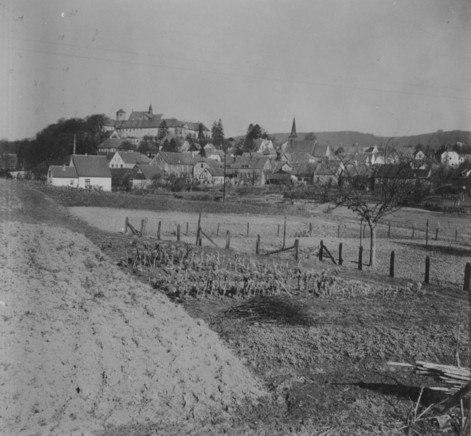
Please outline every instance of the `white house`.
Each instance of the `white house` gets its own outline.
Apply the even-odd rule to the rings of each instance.
[[[47,177],[47,183],[56,186],[70,187],[74,187],[74,188],[78,186],[78,176],[75,167],[69,166],[64,165],[60,166],[51,165],[48,170]]]
[[[64,186],[76,188],[82,188],[87,189],[98,188],[105,191],[111,191],[111,173],[105,156],[83,155],[72,155],[69,165],[57,166],[53,165],[49,167],[47,175],[47,183],[56,186]]]
[[[76,171],[78,180],[77,187],[86,189],[99,188],[105,191],[111,191],[111,172],[105,156],[85,155],[72,155],[70,165],[74,167]]]
[[[144,155],[138,152],[131,151],[125,152],[127,151],[117,151],[110,160],[109,165],[110,168],[125,168],[130,169],[134,168],[137,164],[150,164],[151,159]]]

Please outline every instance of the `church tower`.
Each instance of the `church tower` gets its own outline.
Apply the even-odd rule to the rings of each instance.
[[[295,118],[293,118],[293,122],[290,136],[289,136],[288,140],[291,147],[295,144],[297,140],[296,125]]]

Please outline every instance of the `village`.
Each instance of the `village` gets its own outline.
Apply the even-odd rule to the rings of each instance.
[[[116,120],[109,120],[103,128],[103,141],[97,145],[96,154],[75,154],[75,142],[72,154],[60,165],[50,165],[47,171],[47,183],[56,186],[107,191],[164,189],[179,190],[200,187],[244,186],[248,187],[269,185],[326,187],[339,184],[343,179],[354,176],[363,180],[365,189],[373,190],[388,178],[394,177],[407,180],[411,186],[421,191],[423,199],[433,194],[454,198],[457,206],[469,196],[471,184],[471,155],[466,144],[460,143],[444,146],[437,150],[427,150],[419,145],[409,151],[382,144],[365,147],[358,143],[347,146],[321,143],[314,133],[298,135],[294,118],[289,136],[279,144],[268,135],[259,133],[251,142],[250,151],[243,147],[248,138],[232,138],[219,140],[203,123],[182,122],[175,119],[162,119],[162,114],[154,114],[152,104],[147,111],[133,111],[126,120],[126,112],[121,109],[116,113]]]

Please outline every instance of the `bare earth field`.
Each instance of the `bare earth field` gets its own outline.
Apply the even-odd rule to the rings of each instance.
[[[377,272],[357,272],[358,224],[345,210],[328,213],[316,207],[306,216],[288,215],[288,245],[299,236],[303,267],[316,270],[335,269],[341,276],[364,282],[366,287],[390,286],[401,292],[359,295],[355,298],[289,293],[264,297],[185,297],[174,304],[160,288],[149,285],[149,272],[119,267],[126,252],[136,246],[136,238],[121,233],[126,215],[137,229],[142,218],[148,218],[147,233],[155,237],[159,220],[162,224],[162,239],[175,241],[176,224],[181,224],[182,242],[194,243],[198,214],[190,211],[153,211],[88,207],[65,208],[44,193],[39,186],[1,180],[0,185],[1,252],[0,268],[3,285],[0,292],[1,352],[0,372],[1,432],[6,435],[90,434],[97,435],[257,434],[341,435],[392,434],[457,434],[452,421],[441,429],[435,419],[407,424],[408,413],[414,409],[421,387],[436,386],[438,382],[406,371],[392,370],[387,361],[411,362],[418,360],[454,365],[457,349],[463,365],[470,365],[469,304],[462,289],[464,265],[471,257],[471,230],[465,218],[430,215],[431,229],[440,221],[443,238],[432,242],[427,252],[423,240],[411,239],[408,223],[424,219],[423,212],[408,210],[391,218],[395,228],[392,239],[379,236]],[[226,229],[231,231],[231,253],[255,253],[255,235],[261,234],[262,250],[280,247],[278,228],[284,222],[280,216],[227,213],[202,213],[202,228],[219,245],[223,247]],[[342,269],[314,258],[321,238],[333,252],[341,241],[344,245],[345,265]],[[431,284],[418,291],[409,290],[408,282],[423,280],[423,260],[429,254],[432,264]],[[396,250],[397,280],[387,278],[390,250]],[[425,389],[419,410],[442,397]],[[285,254],[278,261],[294,266],[291,254]],[[147,244],[158,244],[156,238],[146,237]],[[459,240],[454,242],[455,228],[459,228]],[[311,221],[312,235],[306,234]]]

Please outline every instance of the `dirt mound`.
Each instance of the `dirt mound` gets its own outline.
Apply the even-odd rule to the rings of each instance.
[[[214,416],[228,415],[239,405],[247,401],[254,401],[265,392],[261,385],[204,322],[190,318],[182,308],[170,302],[150,287],[133,280],[116,266],[95,246],[83,236],[61,228],[4,222],[1,235],[0,266],[3,284],[0,291],[1,339],[1,422],[3,434],[65,434],[76,431],[98,432],[108,424],[153,423],[164,428],[182,422],[202,423]]]

